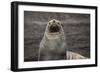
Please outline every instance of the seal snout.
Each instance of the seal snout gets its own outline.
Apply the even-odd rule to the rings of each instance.
[[[50,26],[50,30],[49,28],[50,32],[59,32],[60,29],[59,26],[55,25]]]
[[[49,30],[51,33],[55,33],[60,31],[60,27],[59,25],[60,23],[56,20],[54,19],[50,21],[50,25],[51,24],[49,28]]]

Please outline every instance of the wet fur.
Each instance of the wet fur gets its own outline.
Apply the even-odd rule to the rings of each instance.
[[[66,48],[65,37],[63,29],[61,25],[60,24],[61,29],[60,32],[56,33],[53,33],[53,34],[49,32],[49,30],[48,29],[50,28],[48,28],[49,24],[47,24],[45,32],[42,40],[40,44],[40,47],[39,54],[40,52],[39,56],[39,60],[57,60],[66,59]],[[51,23],[53,22],[48,22]]]

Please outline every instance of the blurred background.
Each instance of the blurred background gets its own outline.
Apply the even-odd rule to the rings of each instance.
[[[28,11],[24,11],[24,60],[25,62],[32,61],[37,61],[38,59],[38,55],[39,45],[43,37],[44,32],[47,24],[50,20],[54,19],[58,20],[62,22],[65,35],[66,39],[66,43],[67,47],[66,48],[71,51],[75,52],[84,56],[90,58],[90,15],[88,14],[67,13],[63,13],[49,12],[44,12]]]

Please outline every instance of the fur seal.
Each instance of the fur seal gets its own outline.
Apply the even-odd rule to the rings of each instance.
[[[63,28],[62,27],[62,23],[58,20],[54,19],[50,21],[49,21],[46,27],[44,35],[40,43],[40,44],[39,48],[40,46],[39,51],[38,61],[42,61],[53,60],[64,60],[67,59],[65,60],[78,59],[85,59],[87,58],[77,53],[72,52],[67,50],[66,45],[65,37]]]
[[[63,30],[61,22],[57,20],[53,19],[54,20],[49,21],[46,27],[46,28],[43,38],[40,43],[39,54],[39,60],[42,60],[40,61],[45,60],[59,60],[66,59],[66,46],[65,39],[64,30]]]

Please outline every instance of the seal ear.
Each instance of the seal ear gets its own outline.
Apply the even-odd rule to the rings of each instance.
[[[63,27],[63,24],[60,22],[59,24]]]
[[[63,26],[63,24],[61,23],[62,28]]]

